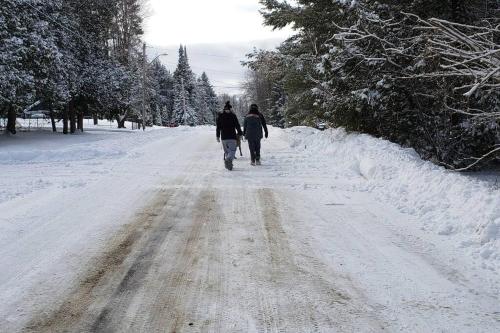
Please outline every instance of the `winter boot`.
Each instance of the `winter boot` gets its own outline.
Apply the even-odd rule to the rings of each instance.
[[[255,166],[256,164],[255,160],[252,160],[251,163],[252,166]]]
[[[256,160],[256,165],[258,166],[262,165],[261,164],[260,160]]]

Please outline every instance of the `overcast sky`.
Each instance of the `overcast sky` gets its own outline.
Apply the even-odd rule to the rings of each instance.
[[[286,37],[288,32],[277,31],[273,32],[269,27],[264,27],[262,18],[259,12],[260,6],[257,0],[163,0],[148,0],[148,18],[146,22],[146,41],[156,45],[171,45],[183,43],[190,44],[230,42],[238,42],[271,38]]]
[[[170,55],[161,59],[169,69],[173,70],[177,61],[177,50],[180,44],[187,45],[190,62],[195,73],[199,74],[203,71],[207,72],[218,92],[238,93],[239,89],[235,88],[244,77],[244,69],[239,65],[245,54],[250,52],[254,47],[270,49],[276,46],[291,34],[290,30],[282,31],[274,31],[270,28],[263,25],[263,19],[259,12],[260,6],[257,0],[177,0],[148,0],[148,17],[145,23],[145,39],[148,45],[155,47],[149,51],[151,57],[159,53],[166,52]]]

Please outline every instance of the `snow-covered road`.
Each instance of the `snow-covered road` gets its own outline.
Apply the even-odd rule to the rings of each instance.
[[[63,138],[64,144],[53,148],[53,137],[21,138],[2,141],[11,153],[0,154],[5,163],[0,165],[3,180],[0,194],[0,332],[394,332],[500,332],[500,309],[498,272],[487,270],[482,275],[461,252],[442,242],[442,236],[423,230],[419,221],[376,198],[374,192],[359,190],[352,182],[364,181],[362,173],[354,180],[340,172],[328,168],[320,155],[313,159],[305,152],[294,148],[287,133],[276,129],[271,130],[271,139],[263,142],[263,167],[251,167],[247,157],[239,158],[232,173],[223,169],[222,154],[211,127],[157,130],[145,133],[95,133]]]

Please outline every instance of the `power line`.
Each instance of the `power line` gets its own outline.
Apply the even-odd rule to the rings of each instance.
[[[242,89],[242,87],[238,87],[234,86],[233,87],[229,86],[219,86],[214,85],[214,86],[211,87],[218,88],[235,89]]]
[[[212,57],[226,58],[242,60],[242,57],[238,57],[225,55],[211,54],[197,52],[193,52],[189,51],[189,54],[200,55]],[[176,51],[175,49],[159,47],[154,47],[150,46],[147,48],[155,49],[166,50],[172,52]]]
[[[201,69],[205,71],[210,71],[223,73],[227,74],[231,74],[240,76],[244,73],[229,72],[227,71],[222,71],[220,70],[203,67],[190,65],[190,67]],[[173,65],[177,65],[177,63],[165,61],[163,62],[169,64]]]
[[[210,80],[211,83],[220,84],[242,84],[242,82],[226,82],[218,80]]]
[[[237,89],[242,89],[242,87],[240,86],[228,86],[214,85],[210,84],[211,87],[220,88]],[[200,87],[204,87],[204,85],[198,84],[193,84],[196,86]]]
[[[189,54],[200,55],[212,57],[227,58],[232,59],[236,59],[241,60],[242,57],[238,57],[222,55],[210,54],[201,53],[195,52],[191,52],[190,50]]]

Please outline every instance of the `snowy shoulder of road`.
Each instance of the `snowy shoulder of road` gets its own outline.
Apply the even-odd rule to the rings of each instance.
[[[286,131],[291,146],[309,155],[309,163],[322,164],[325,169],[325,179],[342,177],[351,184],[353,190],[373,193],[376,199],[394,206],[401,212],[412,216],[422,230],[436,233],[459,251],[463,251],[482,267],[495,272],[499,272],[500,264],[500,174],[489,174],[486,178],[452,172],[421,159],[413,149],[407,149],[388,141],[361,134],[350,134],[342,129],[330,129],[322,132],[308,127],[295,127]]]

